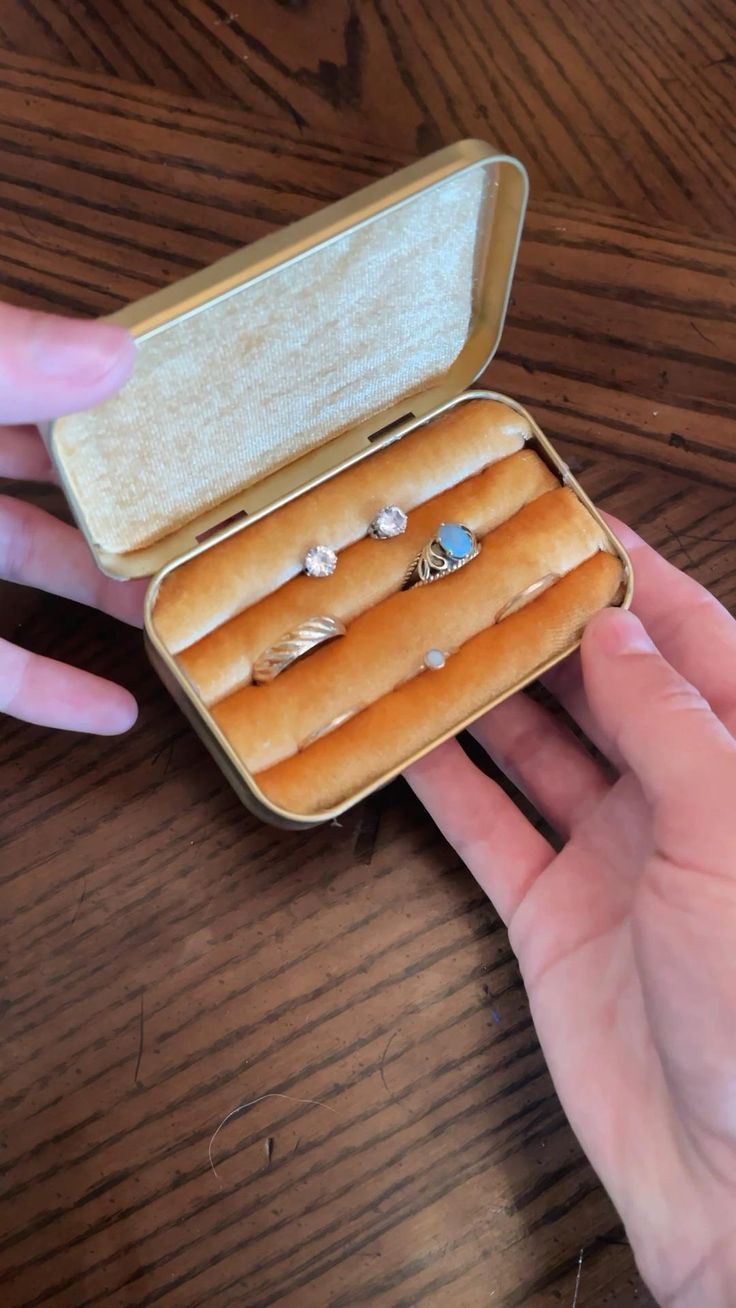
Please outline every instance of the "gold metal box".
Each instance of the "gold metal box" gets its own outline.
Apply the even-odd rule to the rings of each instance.
[[[472,394],[501,400],[529,420],[537,452],[593,513],[625,570],[624,605],[632,594],[631,566],[625,552],[531,416],[512,399],[491,391],[468,391],[493,356],[502,333],[527,200],[527,176],[520,162],[476,141],[462,141],[113,315],[136,339],[139,357],[134,377],[117,397],[92,411],[59,419],[48,428],[47,440],[68,499],[102,571],[117,578],[152,576],[146,600],[146,643],[155,668],[247,807],[278,825],[307,828],[332,818],[396,775],[410,759],[337,808],[307,816],[280,810],[258,789],[158,635],[152,613],[160,584],[173,569],[359,460],[405,435]],[[459,343],[440,329],[428,341],[425,360],[413,358],[407,343],[422,305],[432,307],[435,275],[451,300],[452,276],[461,277],[467,299],[467,327]],[[379,402],[372,406],[352,379],[360,365],[354,345],[378,292],[387,308],[386,342],[372,326],[376,359],[389,358],[373,387]],[[315,349],[302,352],[306,381],[282,374],[294,362],[285,345],[295,328],[304,329]],[[393,240],[401,231],[401,266],[387,258],[386,278],[375,278],[375,251]],[[278,417],[260,422],[260,385],[250,385],[247,369],[255,357],[271,390],[261,406]],[[320,268],[328,285],[338,279],[344,320],[334,320],[334,300],[320,296]],[[219,459],[217,422],[227,435]],[[537,666],[512,693],[546,670]],[[441,740],[469,724],[460,720]],[[468,210],[474,226],[461,231]],[[457,324],[466,311],[458,299]]]

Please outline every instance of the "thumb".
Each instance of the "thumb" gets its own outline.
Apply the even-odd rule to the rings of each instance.
[[[132,370],[135,354],[134,344],[128,332],[118,325],[100,321],[64,318],[0,304],[0,424],[43,422],[57,416],[100,403],[122,385]]]
[[[736,788],[736,743],[699,692],[666,662],[635,615],[621,610],[606,610],[591,621],[584,636],[582,647],[583,678],[591,710],[607,736],[639,780],[647,796],[671,819],[686,844],[701,843],[706,829],[710,845],[721,831],[724,841],[733,827],[731,816]],[[731,833],[729,856],[734,857],[733,837]]]

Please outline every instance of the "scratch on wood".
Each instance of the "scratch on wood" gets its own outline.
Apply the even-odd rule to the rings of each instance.
[[[571,1308],[577,1308],[581,1278],[583,1261],[585,1252],[584,1248],[581,1248],[578,1255],[577,1272],[575,1283],[574,1292]]]
[[[387,1094],[393,1101],[393,1096],[390,1091],[387,1084],[384,1071],[384,1066],[385,1060],[391,1045],[398,1033],[394,1031],[387,1042],[380,1060],[379,1069],[379,1073],[383,1084]]]
[[[38,243],[30,226],[25,218],[22,214],[16,212],[16,217],[22,228],[31,241],[38,245]]]
[[[493,995],[487,983],[483,983],[483,990],[489,1002],[490,1008],[490,1015],[495,1024],[501,1024],[501,1017],[499,1012],[493,1005]]]
[[[359,824],[355,834],[353,850],[356,860],[363,865],[369,865],[373,859],[378,839],[382,816],[383,806],[383,799],[380,794],[371,797],[363,803],[360,814]]]
[[[143,992],[141,992],[140,1001],[139,1032],[139,1041],[137,1057],[134,1076],[134,1084],[138,1084],[138,1080],[142,1057],[144,1041],[144,999]]]
[[[87,881],[85,876],[83,883],[83,888],[72,918],[69,925],[73,926],[76,921],[86,895],[87,889]]]
[[[697,333],[703,339],[708,343],[715,348],[717,343],[702,330],[694,321],[690,320],[690,324]]]
[[[173,756],[175,745],[175,738],[173,737],[165,742],[152,758],[151,762],[151,766],[156,766],[161,758],[166,752],[166,757],[164,765],[163,775],[167,776],[173,764]]]
[[[728,53],[717,59],[713,59],[700,67],[704,69],[709,69],[713,67],[725,65],[732,65],[736,60],[736,56],[732,53]]]
[[[683,538],[705,543],[722,543],[728,545],[736,545],[736,537],[723,537],[707,535],[701,535],[689,532],[681,532],[680,534]]]
[[[669,524],[665,523],[671,535],[675,540],[681,550],[684,554],[691,568],[696,568],[697,566],[696,562],[683,542],[681,535],[672,527]]]
[[[273,1155],[274,1139],[275,1138],[268,1136],[265,1141],[265,1149],[267,1165],[270,1169]]]

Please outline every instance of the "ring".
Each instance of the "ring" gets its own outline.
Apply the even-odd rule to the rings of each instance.
[[[336,717],[326,724],[318,728],[308,735],[299,745],[299,750],[304,749],[318,740],[345,724],[355,716],[362,711],[360,705],[347,710]]]
[[[516,595],[503,606],[495,616],[493,623],[497,623],[516,612],[560,579],[559,574],[550,573],[526,587],[523,591]]]
[[[481,545],[474,533],[468,528],[458,523],[442,523],[435,535],[423,548],[417,556],[406,575],[402,589],[429,584],[463,567],[478,555]]]
[[[386,505],[376,515],[369,526],[368,534],[375,539],[390,539],[400,536],[406,531],[408,518],[403,510],[397,505]]]
[[[260,684],[271,682],[292,664],[321,645],[345,634],[346,628],[341,622],[333,617],[324,615],[311,618],[302,623],[299,627],[283,636],[260,655],[254,663],[252,676],[255,683]]]

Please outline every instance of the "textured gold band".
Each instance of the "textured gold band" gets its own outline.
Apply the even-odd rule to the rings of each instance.
[[[272,681],[293,663],[323,644],[345,634],[346,629],[340,621],[331,616],[321,615],[308,619],[293,631],[286,634],[261,654],[255,662],[253,668],[253,681],[257,684],[262,684]]]

